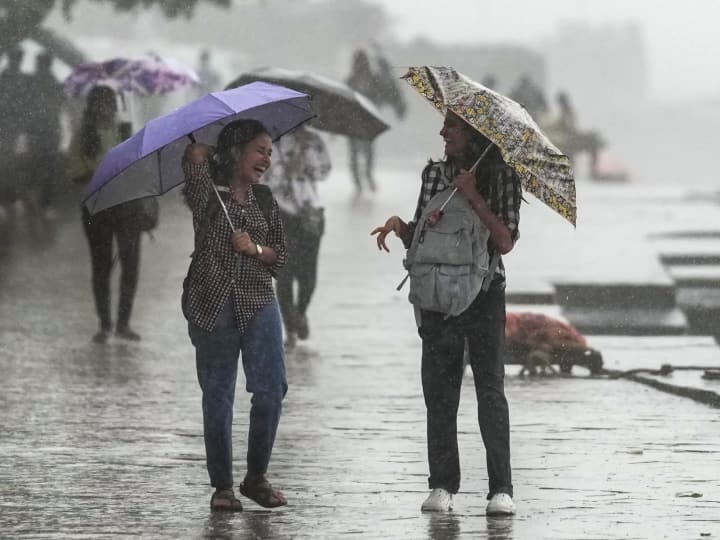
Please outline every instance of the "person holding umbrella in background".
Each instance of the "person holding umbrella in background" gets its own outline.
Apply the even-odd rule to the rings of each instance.
[[[98,343],[104,343],[109,339],[112,329],[112,320],[110,311],[110,280],[113,263],[113,240],[117,242],[121,271],[117,321],[115,331],[118,337],[133,341],[141,340],[140,335],[130,327],[130,319],[139,277],[141,230],[134,215],[135,203],[129,202],[101,211],[91,216],[84,204],[82,208],[82,219],[90,250],[92,271],[92,287],[100,327],[92,340]],[[75,183],[84,185],[89,182],[95,170],[108,150],[121,142],[126,134],[121,133],[121,124],[117,119],[117,97],[115,91],[107,86],[95,86],[88,93],[81,123],[72,138],[68,153],[66,176]]]
[[[263,507],[278,507],[287,503],[283,494],[271,486],[266,477],[284,398],[287,389],[280,315],[271,280],[287,261],[287,245],[277,202],[262,195],[268,188],[258,184],[271,165],[272,139],[264,125],[256,120],[241,118],[226,125],[218,137],[216,149],[200,142],[187,145],[182,164],[186,180],[184,191],[186,201],[192,212],[196,238],[195,249],[186,281],[183,308],[189,323],[189,334],[196,351],[197,374],[202,392],[204,435],[209,477],[215,490],[210,503],[212,511],[241,511],[243,504],[234,496],[232,464],[232,429],[233,407],[239,356],[241,352],[247,392],[252,393],[247,459],[247,472],[239,491]],[[221,204],[214,183],[227,187],[230,196]]]
[[[319,134],[303,125],[286,135],[276,144],[274,164],[265,177],[265,181],[271,188],[277,199],[288,241],[289,262],[277,275],[277,292],[286,332],[286,344],[289,349],[294,346],[297,338],[304,340],[308,338],[310,333],[307,312],[317,282],[317,268],[320,243],[324,230],[324,211],[320,205],[316,184],[327,177],[332,167],[326,145]],[[292,290],[297,282],[297,294]]]

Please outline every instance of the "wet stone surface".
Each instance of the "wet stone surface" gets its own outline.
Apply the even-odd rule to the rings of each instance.
[[[392,198],[352,201],[341,194],[328,198],[328,231],[323,245],[318,292],[311,310],[312,336],[286,358],[290,385],[269,478],[287,493],[289,506],[269,512],[246,500],[242,515],[214,515],[209,512],[210,489],[205,471],[199,389],[195,379],[193,353],[179,308],[179,294],[190,251],[189,219],[171,194],[163,203],[163,221],[154,242],[145,241],[141,282],[133,325],[143,336],[141,343],[92,344],[90,338],[95,329],[86,247],[77,218],[71,215],[57,222],[52,243],[38,247],[21,232],[2,263],[0,341],[0,536],[6,538],[367,538],[490,538],[494,539],[661,538],[705,538],[700,534],[720,535],[720,421],[716,410],[630,382],[583,378],[555,379],[506,378],[511,414],[514,478],[518,516],[509,520],[484,516],[487,478],[471,377],[465,377],[459,422],[463,480],[455,511],[448,515],[423,515],[418,508],[427,492],[424,408],[419,379],[419,344],[406,294],[393,291],[402,276],[399,242],[389,256],[378,254],[367,232],[389,215],[415,203],[412,190],[398,190]],[[236,481],[242,480],[249,401],[239,378],[235,422]],[[637,354],[652,355],[652,348],[642,347]]]

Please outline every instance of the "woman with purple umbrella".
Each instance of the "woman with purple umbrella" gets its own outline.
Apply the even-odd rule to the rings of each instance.
[[[104,343],[109,339],[112,329],[110,302],[110,281],[113,264],[113,240],[117,242],[121,271],[117,321],[115,329],[117,337],[137,342],[141,336],[132,330],[129,323],[138,282],[140,254],[141,232],[135,213],[136,205],[130,202],[91,215],[84,204],[82,208],[82,219],[90,250],[92,271],[92,284],[96,309],[99,320],[99,329],[92,339],[98,343]],[[68,153],[68,167],[65,173],[69,179],[78,184],[87,184],[101,160],[109,150],[123,140],[122,124],[117,121],[117,95],[110,87],[96,86],[88,93],[80,127],[73,136]]]
[[[257,120],[243,119],[229,123],[219,134],[216,149],[201,143],[187,145],[182,163],[186,181],[184,191],[186,201],[192,212],[195,235],[195,250],[184,286],[183,310],[189,323],[189,334],[196,351],[196,368],[201,389],[207,466],[211,484],[215,489],[210,504],[212,511],[242,511],[242,503],[234,496],[232,464],[232,429],[233,407],[239,357],[241,353],[247,391],[253,394],[251,402],[246,475],[239,487],[241,493],[263,507],[278,507],[287,503],[283,494],[271,486],[266,477],[284,397],[287,391],[280,311],[273,289],[272,278],[286,262],[287,248],[278,205],[267,186],[257,184],[271,165],[272,140],[265,126]],[[214,182],[227,190],[228,198],[221,203]]]

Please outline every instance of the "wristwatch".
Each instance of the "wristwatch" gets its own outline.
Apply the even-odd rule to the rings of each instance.
[[[256,257],[258,257],[258,258],[262,256],[263,250],[262,246],[260,244],[256,244]]]

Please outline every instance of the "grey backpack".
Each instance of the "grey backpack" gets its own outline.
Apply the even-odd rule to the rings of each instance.
[[[490,272],[490,257],[487,247],[489,231],[479,218],[464,195],[446,190],[437,194],[429,201],[418,222],[404,263],[409,274],[410,284],[409,301],[418,309],[444,313],[446,317],[457,316],[467,309],[480,292],[485,278]]]

